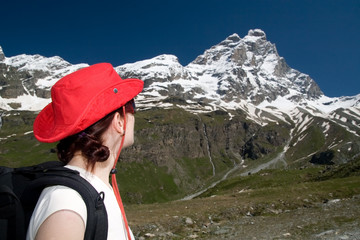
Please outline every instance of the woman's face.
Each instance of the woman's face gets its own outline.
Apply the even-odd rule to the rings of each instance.
[[[135,119],[134,114],[130,113],[126,113],[126,125],[125,138],[123,148],[131,146],[134,142],[134,129]]]

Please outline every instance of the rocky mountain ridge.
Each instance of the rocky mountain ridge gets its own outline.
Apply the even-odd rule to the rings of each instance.
[[[241,39],[237,34],[233,34],[223,41],[207,50],[185,67],[180,64],[176,56],[170,55],[161,55],[150,59],[115,67],[117,71],[123,78],[132,77],[138,77],[145,82],[145,88],[142,95],[145,100],[139,102],[149,102],[158,103],[167,98],[176,98],[184,100],[187,105],[198,106],[203,110],[210,106],[214,109],[218,108],[233,109],[240,108],[245,104],[252,103],[255,107],[262,103],[271,103],[282,97],[294,104],[305,104],[309,101],[321,100],[322,104],[330,105],[334,102],[345,102],[345,106],[358,106],[360,96],[336,98],[329,98],[325,97],[316,82],[307,75],[289,67],[286,63],[284,58],[279,56],[275,45],[268,41],[265,34],[261,29],[249,30],[248,35]],[[0,48],[0,63],[2,67],[1,90],[0,95],[2,102],[1,108],[5,110],[17,109],[22,110],[40,110],[44,104],[33,104],[30,108],[21,99],[30,98],[36,102],[49,102],[49,92],[51,87],[59,78],[89,64],[79,64],[73,65],[57,56],[48,58],[38,55],[20,55],[7,58]],[[19,76],[15,77],[23,83],[22,87],[14,87],[11,73]],[[12,102],[18,107],[9,107]]]
[[[292,102],[301,102],[301,100],[312,100],[320,98],[323,94],[318,86],[309,76],[289,67],[283,58],[278,55],[275,45],[266,40],[265,32],[258,30],[250,30],[248,35],[241,39],[237,34],[233,34],[223,41],[207,50],[188,65],[183,68],[174,55],[162,55],[155,58],[117,67],[117,71],[125,76],[141,76],[146,83],[148,95],[157,98],[159,93],[164,97],[173,96],[181,98],[191,102],[207,102],[217,106],[222,105],[227,106],[229,102],[237,103],[244,101],[257,105],[265,100],[270,102],[281,96],[287,96]]]

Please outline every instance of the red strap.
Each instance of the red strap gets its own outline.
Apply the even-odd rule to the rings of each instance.
[[[122,215],[125,225],[127,233],[128,240],[131,240],[130,230],[128,224],[124,209],[121,197],[119,191],[116,176],[115,174],[112,174],[111,179],[112,177],[112,185],[114,193],[121,211]],[[116,165],[118,160],[124,143],[126,126],[126,122],[125,107],[122,107],[123,111],[124,121],[124,135],[121,141],[120,149],[119,150],[116,159],[115,158],[113,169],[115,169]]]

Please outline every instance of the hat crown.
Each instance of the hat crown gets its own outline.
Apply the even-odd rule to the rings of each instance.
[[[84,68],[70,74],[59,80],[51,89],[51,95],[55,116],[55,122],[60,125],[65,125],[73,123],[79,116],[75,113],[84,111],[94,97],[102,91],[117,82],[122,80],[113,68],[111,64],[105,63],[97,64],[90,67]]]

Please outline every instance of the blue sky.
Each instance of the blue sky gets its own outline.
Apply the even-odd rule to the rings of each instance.
[[[181,64],[186,65],[207,49],[223,40],[234,32],[243,38],[250,29],[260,28],[266,32],[268,41],[276,44],[279,55],[285,58],[289,66],[309,75],[318,83],[324,94],[331,97],[352,96],[360,93],[360,0],[314,0],[310,1],[280,0],[184,0],[180,1],[174,0],[117,0],[87,1],[13,0],[1,2],[1,13],[0,44],[6,56],[11,57],[20,54],[38,54],[49,57],[57,55],[72,63],[87,63],[110,62],[115,66],[151,58],[161,54],[172,54],[177,56]]]

